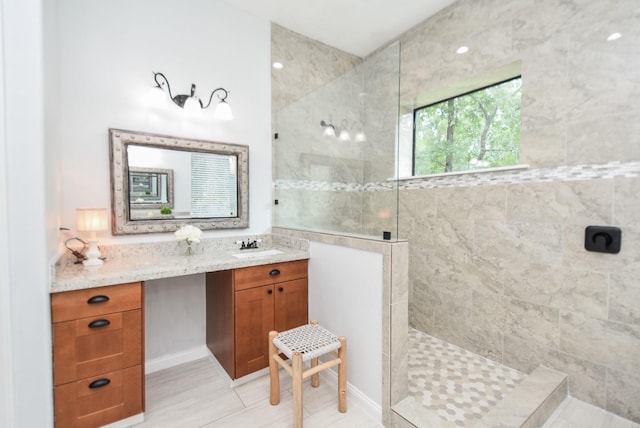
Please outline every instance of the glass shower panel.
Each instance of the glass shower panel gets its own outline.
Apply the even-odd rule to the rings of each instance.
[[[371,236],[382,239],[383,231],[391,231],[391,239],[397,239],[397,201],[396,160],[399,81],[399,44],[395,44],[373,56],[346,74],[278,111],[275,118],[277,137],[274,143],[274,196],[278,203],[274,207],[273,226],[315,231]],[[335,135],[326,136],[330,128]]]

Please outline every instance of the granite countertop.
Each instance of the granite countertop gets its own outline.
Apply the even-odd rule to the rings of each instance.
[[[54,267],[50,289],[53,293],[133,282],[165,278],[216,271],[305,259],[309,258],[308,245],[296,243],[290,246],[278,245],[277,240],[269,240],[269,246],[263,248],[239,251],[238,248],[216,248],[216,245],[206,245],[194,254],[188,255],[184,252],[166,251],[162,243],[150,245],[146,248],[136,248],[136,252],[111,248],[107,251],[109,255],[102,266],[86,268],[81,264],[76,264],[60,261]],[[278,254],[261,253],[269,250],[279,250]],[[175,247],[175,244],[167,243],[165,247]],[[242,254],[243,258],[236,257],[232,254]],[[162,248],[159,252],[152,250]],[[292,242],[287,240],[286,245]]]

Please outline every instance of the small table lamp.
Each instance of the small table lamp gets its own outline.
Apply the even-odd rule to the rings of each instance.
[[[101,255],[98,246],[98,242],[96,236],[96,232],[108,229],[107,228],[108,219],[107,208],[84,208],[82,209],[77,209],[77,225],[78,231],[86,231],[91,232],[89,240],[89,248],[86,254],[88,259],[83,262],[84,266],[98,266],[103,264],[103,260],[99,259]]]

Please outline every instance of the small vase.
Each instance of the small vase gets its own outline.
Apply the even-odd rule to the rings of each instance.
[[[187,245],[187,249],[185,255],[189,256],[193,254],[191,245],[192,243],[192,241],[191,240],[187,238],[186,241]]]

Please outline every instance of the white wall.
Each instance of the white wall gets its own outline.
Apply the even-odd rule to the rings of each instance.
[[[383,255],[345,247],[315,242],[310,243],[309,280],[309,319],[317,319],[319,323],[338,335],[344,335],[347,339],[348,361],[348,382],[364,394],[378,406],[382,403],[382,302]],[[367,269],[353,269],[354,266],[367,266]]]
[[[13,387],[11,344],[11,311],[9,283],[10,285],[9,266],[8,221],[7,212],[8,208],[7,185],[7,178],[5,174],[0,174],[0,379],[4,380],[0,384],[0,426],[12,427],[13,413],[12,391]],[[0,129],[5,130],[5,122],[4,117],[5,113],[4,80],[3,29],[2,20],[0,20]],[[6,171],[7,166],[5,133],[0,131],[0,171]]]
[[[9,312],[3,316],[2,323],[9,319],[8,326],[3,328],[3,335],[9,331],[11,339],[8,359],[3,351],[3,363],[9,362],[7,378],[3,376],[2,383],[8,382],[9,397],[2,397],[4,407],[9,407],[8,426],[23,427],[47,427],[53,424],[50,319],[48,288],[49,278],[49,260],[56,247],[55,227],[47,227],[50,220],[56,218],[55,198],[47,198],[47,183],[51,182],[50,173],[55,166],[48,168],[45,162],[45,142],[44,39],[43,14],[50,13],[51,9],[43,10],[42,0],[2,0],[4,110],[4,141],[2,147],[6,161],[0,194],[0,208],[6,208],[6,216],[0,215],[2,222],[2,234],[7,236],[0,253],[4,261],[2,277],[2,298],[9,298],[1,307],[3,313],[9,307]]]
[[[270,228],[271,211],[270,68],[270,26],[268,22],[233,8],[218,0],[159,1],[155,0],[115,0],[111,1],[59,0],[60,115],[62,148],[62,224],[75,228],[75,209],[84,206],[110,207],[108,128],[117,128],[250,145],[250,230],[208,231],[205,236],[223,236],[266,233]],[[211,108],[198,117],[190,117],[170,101],[164,110],[148,106],[148,90],[154,85],[152,71],[165,73],[174,93],[189,93],[191,82],[196,84],[198,94],[203,97],[221,85],[230,91],[229,102],[236,118],[230,122],[214,121]],[[113,237],[106,233],[101,242],[136,242],[174,239],[172,234],[152,234],[143,236]]]
[[[203,347],[206,341],[205,332],[206,320],[204,274],[193,275],[149,281],[145,282],[145,357],[147,362],[162,359],[198,347]]]

